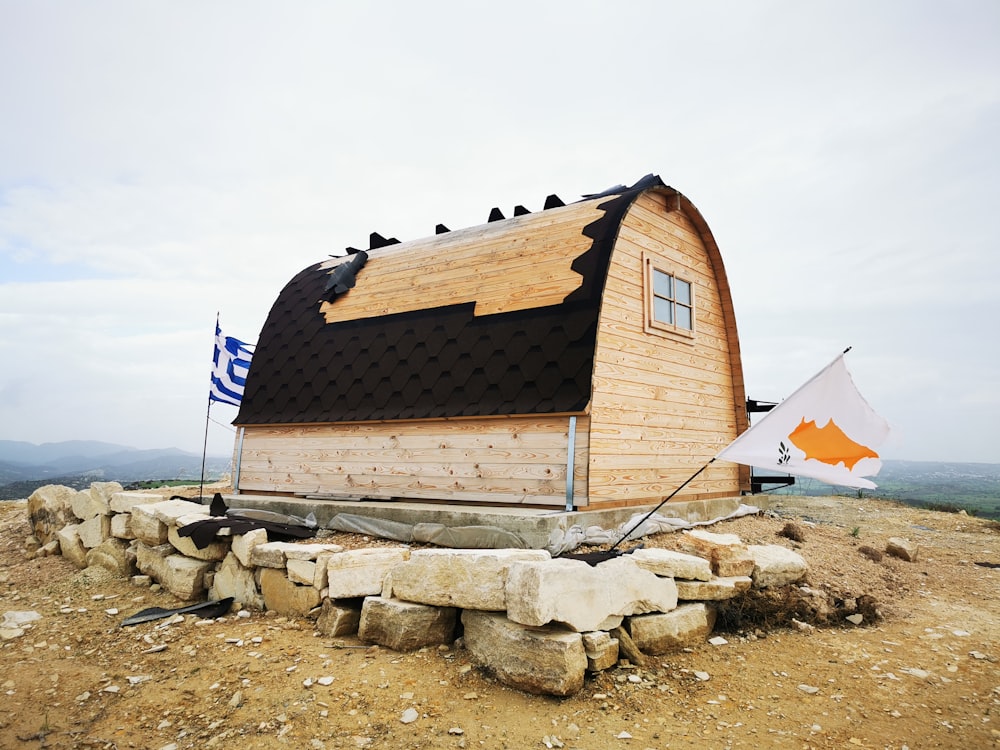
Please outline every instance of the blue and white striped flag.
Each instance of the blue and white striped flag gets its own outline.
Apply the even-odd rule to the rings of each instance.
[[[217,321],[216,330],[209,400],[239,406],[243,396],[246,379],[252,356],[251,346],[233,337],[223,336]]]

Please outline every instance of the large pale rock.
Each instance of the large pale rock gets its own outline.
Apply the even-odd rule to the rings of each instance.
[[[27,505],[29,518],[34,536],[44,545],[55,539],[59,530],[68,525],[77,523],[80,519],[75,516],[72,507],[72,500],[77,491],[71,488],[59,485],[46,485],[37,489],[29,496]]]
[[[439,607],[379,597],[367,597],[363,602],[359,625],[358,638],[363,641],[374,643],[402,652],[412,651],[425,646],[452,643],[457,620],[457,610],[452,607]]]
[[[344,599],[378,595],[382,593],[384,580],[391,569],[409,558],[410,550],[406,548],[371,548],[367,549],[349,550],[330,556],[327,560],[327,583],[330,599]]]
[[[159,520],[168,526],[184,525],[179,523],[179,519],[184,518],[185,522],[189,523],[197,517],[205,518],[209,517],[209,508],[191,501],[176,499],[171,499],[154,503],[144,507]]]
[[[69,524],[58,530],[55,537],[59,544],[62,556],[71,562],[77,567],[83,570],[87,565],[86,558],[88,549],[83,545],[78,532],[79,526],[76,524]]]
[[[595,631],[582,634],[582,640],[587,658],[587,670],[593,672],[605,670],[617,665],[619,657],[619,641],[608,633],[604,631]]]
[[[259,545],[267,543],[267,532],[264,528],[259,528],[248,531],[247,533],[234,536],[231,543],[231,551],[237,558],[241,565],[248,567],[252,566],[252,553],[254,548]]]
[[[753,558],[749,555],[749,551],[743,551],[727,556],[721,556],[713,566],[714,572],[721,577],[731,577],[748,576],[752,574],[755,564]]]
[[[742,576],[750,576],[754,568],[754,561],[745,545],[736,534],[720,534],[695,529],[682,532],[684,550],[709,560],[714,574],[721,577]]]
[[[120,483],[112,481],[112,482],[92,482],[89,489],[91,496],[98,500],[104,507],[109,507],[111,499],[116,493],[124,491]]]
[[[234,554],[230,552],[215,571],[210,592],[210,599],[220,599],[231,597],[245,607],[256,609],[264,609],[264,599],[257,588],[253,569],[244,566]]]
[[[290,544],[284,548],[286,560],[290,560],[294,559],[299,560],[316,561],[322,556],[340,552],[344,549],[340,545],[320,543],[302,543],[300,544]]]
[[[671,577],[677,579],[706,581],[711,579],[713,574],[709,561],[702,557],[670,550],[655,548],[641,548],[631,552],[630,557],[641,567],[663,577]]]
[[[118,539],[129,540],[135,539],[135,535],[132,531],[131,526],[131,520],[132,516],[129,511],[124,513],[114,513],[111,517],[111,536]]]
[[[796,582],[802,580],[808,572],[808,566],[804,558],[799,554],[780,545],[749,545],[748,550],[755,563],[751,576],[754,588],[764,588],[780,586]]]
[[[286,559],[286,565],[287,577],[294,583],[312,586],[318,589],[324,588],[324,584],[321,581],[320,571],[324,570],[319,567],[316,562],[310,560]]]
[[[109,503],[111,511],[115,513],[131,513],[134,507],[138,505],[150,505],[164,500],[165,498],[159,495],[153,495],[148,493],[135,491],[119,491],[112,494]]]
[[[85,547],[89,549],[99,546],[102,542],[110,537],[111,521],[110,517],[106,515],[95,515],[90,518],[80,523],[78,531],[81,540]]]
[[[133,506],[131,513],[131,527],[136,539],[150,547],[155,547],[167,543],[168,539],[168,526],[158,518],[152,510],[152,504]]]
[[[394,598],[392,584],[392,569],[390,569],[383,580],[382,590],[380,594],[383,598]]]
[[[252,566],[279,569],[285,568],[287,559],[286,554],[291,551],[294,555],[294,550],[298,545],[286,542],[267,542],[253,546],[250,556],[250,562]]]
[[[182,524],[181,526],[167,525],[168,541],[180,554],[199,560],[218,562],[223,560],[229,552],[230,546],[230,541],[228,537],[217,537],[204,548],[199,549],[190,536],[181,536],[177,530],[187,524]]]
[[[643,653],[654,655],[665,653],[704,642],[712,631],[716,618],[716,611],[713,606],[700,603],[683,604],[671,612],[665,613],[640,615],[629,618],[628,623],[630,634],[635,644]]]
[[[316,567],[313,586],[321,590],[328,589],[328,560],[341,552],[325,552],[319,555],[315,561]],[[327,591],[327,596],[330,594]]]
[[[752,584],[752,579],[748,576],[735,576],[731,577],[716,577],[709,581],[676,581],[678,595],[678,599],[682,601],[717,601],[730,599],[745,591],[749,590]]]
[[[131,559],[128,554],[128,545],[119,539],[109,538],[88,551],[86,558],[86,567],[100,567],[119,577],[126,578],[131,576],[133,572]]]
[[[214,563],[192,559],[176,553],[172,545],[167,544],[152,546],[139,542],[136,551],[137,555],[136,562],[140,572],[151,577],[176,597],[183,600],[191,600],[201,597],[206,590],[205,579],[207,573],[212,570]]]
[[[534,694],[566,696],[576,693],[583,687],[588,661],[580,634],[553,627],[528,627],[512,622],[501,614],[467,610],[462,613],[465,644],[476,663],[487,668],[504,684]]]
[[[328,549],[317,553],[315,559],[304,560],[293,557],[288,557],[286,564],[289,580],[319,589],[321,591],[327,587],[327,566],[331,557],[340,554],[340,552],[333,552]],[[337,551],[343,548],[336,547]]]
[[[506,588],[507,618],[524,625],[540,626],[550,622],[560,622],[577,631],[607,630],[620,624],[623,616],[649,612],[668,612],[677,606],[678,594],[674,579],[656,576],[625,556],[611,559],[593,567],[582,561],[559,558],[544,562],[518,562],[511,565]],[[397,586],[394,570],[393,585]]]
[[[109,505],[108,498],[100,493],[96,493],[91,489],[85,489],[76,493],[72,499],[72,504],[74,515],[84,521],[91,519],[99,515],[110,515],[111,511]]]
[[[497,550],[462,549],[430,549],[413,551],[409,560],[391,569],[393,597],[414,602],[439,606],[452,606],[464,609],[502,611],[507,608],[505,585],[511,565],[524,561],[550,561],[550,554],[544,550],[505,549]]]
[[[359,629],[362,607],[353,601],[347,601],[343,600],[337,601],[328,598],[323,600],[320,614],[317,619],[316,628],[320,634],[330,637],[357,634]]]
[[[288,579],[283,569],[265,567],[260,570],[260,589],[263,596],[266,609],[274,611],[280,614],[292,616],[304,616],[320,604],[321,598],[319,590],[312,586],[297,585]]]
[[[888,540],[886,547],[886,553],[890,555],[909,562],[914,562],[917,560],[919,548],[917,544],[907,539],[897,537],[893,537]]]
[[[688,541],[697,540],[697,543],[704,543],[710,548],[718,546],[740,546],[744,544],[738,534],[710,532],[702,529],[693,529],[683,531],[684,536]]]

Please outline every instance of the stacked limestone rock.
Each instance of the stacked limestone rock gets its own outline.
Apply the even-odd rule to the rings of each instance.
[[[332,544],[269,542],[263,528],[233,536],[225,528],[202,550],[177,530],[208,515],[206,506],[123,490],[112,483],[97,483],[79,493],[64,487],[42,487],[28,500],[37,548],[52,553],[54,539],[62,554],[79,566],[100,565],[142,583],[152,580],[181,600],[233,598],[243,606],[276,611],[289,616],[317,616],[317,629],[329,636],[352,635],[402,652],[453,641],[461,622],[465,646],[479,664],[491,670],[504,683],[529,692],[568,696],[582,688],[586,673],[614,667],[623,653],[634,661],[705,641],[715,626],[714,603],[750,589],[789,584],[803,578],[808,568],[800,555],[777,545],[746,546],[736,536],[684,531],[685,553],[643,548],[592,567],[583,561],[551,557],[546,550],[487,550],[383,548],[347,550]]]

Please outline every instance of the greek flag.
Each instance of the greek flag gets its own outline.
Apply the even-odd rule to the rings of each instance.
[[[217,322],[216,329],[209,400],[239,406],[243,396],[246,379],[252,356],[252,349],[245,343],[232,337],[224,336]]]

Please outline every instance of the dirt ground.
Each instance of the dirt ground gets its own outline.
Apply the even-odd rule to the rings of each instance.
[[[811,564],[807,584],[849,609],[860,597],[871,596],[881,618],[854,626],[837,613],[834,626],[775,627],[753,616],[721,633],[727,642],[658,657],[646,668],[624,665],[588,678],[583,690],[570,698],[532,696],[504,687],[474,665],[461,644],[403,654],[357,642],[319,637],[309,619],[294,620],[257,612],[210,622],[161,620],[121,629],[121,619],[143,608],[183,606],[169,595],[73,567],[60,557],[26,558],[24,542],[29,533],[25,502],[0,502],[0,613],[32,610],[42,615],[19,636],[0,642],[0,747],[7,748],[373,748],[883,748],[1000,748],[1000,571],[976,563],[1000,563],[1000,525],[971,517],[918,510],[880,501],[843,498],[771,498],[768,512],[718,524],[710,530],[737,534],[750,543],[778,543],[797,549]],[[882,551],[889,537],[904,537],[920,545],[916,563],[885,556],[877,562],[858,550]],[[795,521],[804,535],[799,543],[778,535],[788,521]],[[676,547],[677,533],[646,538],[646,546]],[[371,541],[338,533],[330,540],[356,547]]]

